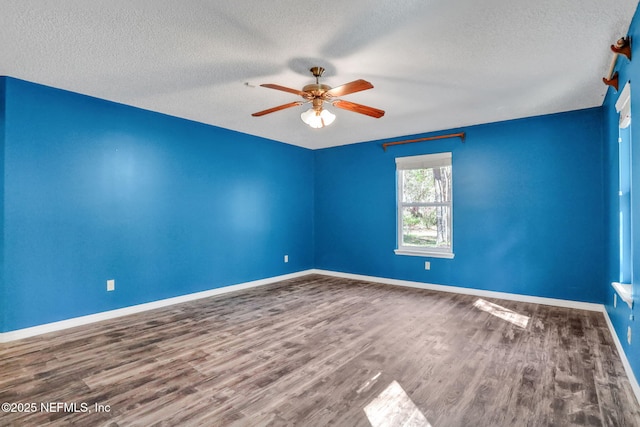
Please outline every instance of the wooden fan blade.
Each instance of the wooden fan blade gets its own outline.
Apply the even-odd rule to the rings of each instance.
[[[332,97],[338,97],[357,92],[373,88],[373,85],[367,81],[361,79],[339,86],[329,90],[325,93]]]
[[[252,116],[257,117],[261,116],[278,111],[289,108],[301,105],[303,104],[303,102],[297,101],[275,107],[265,110],[258,112],[252,114]]]
[[[304,97],[306,94],[306,92],[301,91],[297,89],[290,88],[274,84],[262,84],[259,86],[274,89],[291,93]]]
[[[341,100],[337,100],[333,102],[332,101],[332,105],[339,108],[370,116],[375,118],[379,118],[385,115],[385,111],[371,107],[347,101]]]

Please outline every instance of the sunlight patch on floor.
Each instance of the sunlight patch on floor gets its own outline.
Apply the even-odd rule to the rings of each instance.
[[[475,307],[497,317],[507,321],[523,329],[527,327],[530,317],[520,314],[501,306],[487,301],[482,299],[478,299],[474,304]]]
[[[366,414],[372,427],[431,427],[425,416],[418,408],[397,381],[394,381],[364,408]]]

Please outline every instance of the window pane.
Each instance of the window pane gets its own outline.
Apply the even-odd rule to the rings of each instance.
[[[426,202],[430,203],[439,202],[447,202],[451,201],[451,165],[433,168],[405,170],[401,172],[403,201],[405,203]]]
[[[631,126],[619,129],[619,136],[620,140],[619,147],[619,239],[620,275],[619,279],[621,283],[631,283],[632,279],[632,259],[631,252],[632,248],[631,229],[631,172],[632,168],[631,159]]]
[[[433,206],[431,207],[406,207],[402,208],[402,245],[407,246],[431,248],[451,248],[451,210],[449,206]]]

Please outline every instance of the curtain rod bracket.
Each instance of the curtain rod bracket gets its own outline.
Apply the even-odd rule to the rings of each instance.
[[[616,54],[623,54],[630,62],[632,53],[631,52],[631,37],[627,35],[626,39],[625,37],[621,38],[617,41],[615,45],[611,45],[611,50]]]
[[[616,72],[608,79],[605,77],[602,79],[605,85],[613,87],[617,93],[619,86],[619,79],[618,72]]]

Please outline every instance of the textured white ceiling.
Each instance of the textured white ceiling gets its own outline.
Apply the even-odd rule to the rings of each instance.
[[[0,0],[0,75],[6,75],[309,148],[318,148],[591,107],[601,105],[606,91],[601,79],[606,74],[612,56],[608,46],[626,33],[638,0],[419,0],[369,1],[365,0],[306,2],[295,0],[180,0]],[[362,77],[374,84],[374,89],[345,96],[343,99],[386,110],[384,118],[378,119],[334,108],[337,119],[331,127],[315,130],[304,125],[298,116],[307,106],[296,107],[260,117],[251,117],[251,113],[300,99],[295,95],[259,87],[260,83],[274,83],[298,89],[314,80],[307,69],[317,64],[327,69],[323,82],[333,87]]]

